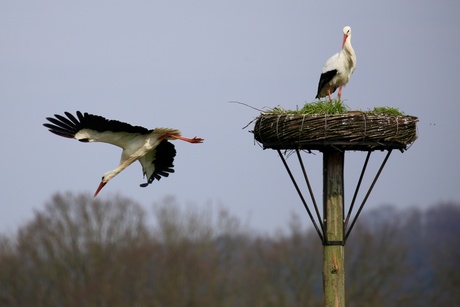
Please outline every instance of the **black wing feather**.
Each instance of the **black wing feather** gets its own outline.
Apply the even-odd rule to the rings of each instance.
[[[75,118],[72,114],[68,112],[64,112],[67,117],[76,125],[77,125],[81,122],[79,120]],[[79,112],[81,115],[80,111],[77,111],[77,115]]]
[[[57,126],[55,126],[47,123],[43,125],[48,128],[49,128],[49,131],[55,134],[63,137],[72,138],[74,137],[74,133],[69,133],[68,129],[64,129]]]
[[[315,98],[319,98],[319,94],[320,92],[323,88],[325,86],[330,82],[337,73],[339,71],[335,70],[331,70],[321,74],[318,86],[318,89],[317,94]],[[333,89],[332,93],[335,92],[336,89]]]
[[[75,126],[75,123],[73,122],[67,118],[61,115],[55,114],[55,117],[62,123],[68,125],[66,126],[71,128],[71,127]]]
[[[55,114],[55,118],[51,117],[46,118],[50,123],[43,124],[51,132],[64,137],[73,138],[78,131],[85,129],[89,129],[101,132],[109,131],[116,132],[124,132],[146,134],[150,133],[152,130],[139,126],[133,126],[129,124],[115,120],[109,120],[101,116],[85,113],[83,114],[79,111],[76,112],[77,117],[68,112],[64,112],[67,118],[61,115]]]
[[[155,179],[159,180],[163,177],[168,177],[170,173],[175,173],[173,162],[176,155],[176,151],[174,145],[168,141],[164,140],[157,146],[156,151],[155,159],[151,162],[155,165],[155,170],[152,174],[148,180],[148,182],[140,185],[141,187],[145,187],[152,183]]]
[[[61,120],[55,119],[57,118],[57,114],[56,116],[55,114],[56,118],[52,118],[48,117],[47,120],[55,125],[54,126],[55,127],[56,127],[64,130],[70,132],[74,132],[74,126],[70,125],[69,125]],[[47,125],[53,126],[49,124]]]

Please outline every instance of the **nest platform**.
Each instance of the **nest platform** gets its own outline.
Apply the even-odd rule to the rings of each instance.
[[[404,151],[417,139],[416,126],[418,118],[414,116],[400,115],[372,114],[360,111],[350,111],[342,114],[281,114],[263,113],[257,117],[253,132],[255,138],[264,148],[277,149],[296,149],[324,151],[332,147],[340,150],[361,151],[386,150],[396,149]]]

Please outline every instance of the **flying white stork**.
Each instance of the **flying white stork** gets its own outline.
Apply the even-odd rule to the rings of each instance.
[[[67,118],[61,115],[55,114],[55,118],[51,117],[46,118],[50,123],[43,124],[51,132],[60,136],[70,138],[74,138],[82,142],[102,142],[115,145],[123,149],[119,166],[115,169],[104,174],[100,183],[94,195],[95,198],[100,190],[114,177],[135,161],[137,160],[141,163],[144,176],[148,181],[139,186],[145,187],[152,183],[155,179],[160,180],[162,176],[167,177],[174,172],[173,163],[176,152],[174,145],[167,140],[179,139],[191,143],[202,143],[203,139],[195,137],[191,138],[182,137],[180,131],[176,129],[164,128],[158,128],[150,130],[146,128],[138,126],[133,126],[129,124],[115,120],[109,120],[101,116],[84,113],[77,111],[77,117],[68,112],[64,112]]]
[[[328,59],[323,67],[319,82],[317,94],[315,98],[321,98],[327,96],[331,100],[331,95],[339,86],[338,97],[340,101],[343,86],[347,84],[356,67],[356,56],[353,48],[351,44],[351,29],[348,25],[343,28],[343,37],[342,50]]]

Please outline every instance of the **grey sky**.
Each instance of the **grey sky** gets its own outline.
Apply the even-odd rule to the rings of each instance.
[[[0,2],[0,125],[2,136],[0,230],[12,230],[32,217],[34,208],[40,208],[57,191],[94,192],[103,173],[116,167],[119,161],[120,149],[106,144],[84,144],[52,135],[42,125],[48,115],[79,110],[151,128],[162,126],[177,128],[187,137],[200,136],[206,141],[199,146],[175,141],[178,153],[175,162],[176,173],[145,189],[138,187],[143,181],[140,164],[136,163],[112,180],[97,197],[107,197],[118,192],[137,201],[148,209],[168,195],[175,195],[181,204],[192,203],[202,206],[209,202],[220,203],[258,230],[270,231],[286,225],[292,212],[304,216],[306,226],[310,223],[276,152],[256,146],[248,130],[241,129],[259,114],[250,108],[228,103],[234,99],[260,108],[278,106],[291,109],[313,100],[322,66],[327,58],[340,49],[343,25],[351,25],[353,32],[352,43],[357,55],[357,68],[348,86],[344,88],[343,97],[351,109],[368,109],[377,106],[392,106],[419,117],[418,132],[419,138],[406,153],[394,152],[369,200],[368,208],[390,203],[402,208],[411,205],[423,207],[442,201],[460,201],[459,184],[459,119],[458,85],[460,26],[458,19],[460,4],[456,1],[382,1],[378,3],[365,1],[78,1]],[[321,199],[321,154],[306,156],[307,169],[316,190],[316,198]],[[347,153],[345,167],[348,189],[354,184],[365,156],[361,153]],[[384,156],[378,152],[370,162],[374,170]]]

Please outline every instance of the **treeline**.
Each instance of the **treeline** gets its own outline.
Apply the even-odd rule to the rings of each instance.
[[[37,211],[33,220],[20,228],[14,236],[1,236],[0,241],[0,306],[252,306],[322,306],[322,246],[315,232],[303,225],[298,217],[292,219],[287,232],[270,235],[261,235],[253,232],[225,209],[217,209],[215,213],[196,209],[180,209],[174,198],[165,199],[161,206],[155,206],[155,223],[148,223],[149,215],[132,200],[117,196],[107,201],[94,200],[91,196],[66,193],[54,195],[43,210]],[[460,235],[460,204],[441,204],[425,210],[413,209],[402,211],[389,206],[365,213],[358,222],[346,246],[346,297],[348,306],[460,306],[460,273],[457,263],[460,258],[460,249],[456,242]]]

